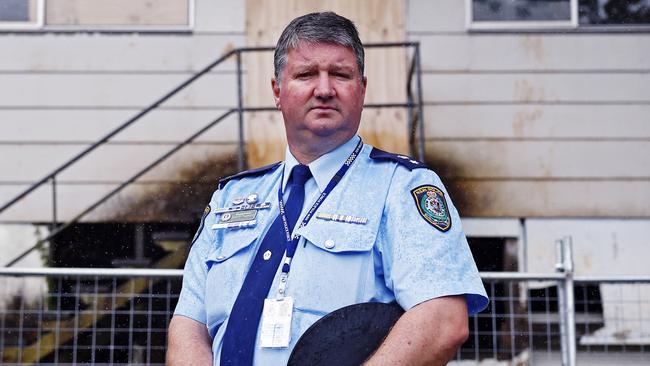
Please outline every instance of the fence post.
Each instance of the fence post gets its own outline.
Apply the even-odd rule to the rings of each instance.
[[[556,270],[564,274],[564,279],[558,284],[558,314],[560,322],[562,365],[569,366],[576,366],[576,346],[575,323],[574,283],[573,276],[574,268],[573,264],[572,243],[572,238],[567,236],[556,241],[556,255],[557,259]]]

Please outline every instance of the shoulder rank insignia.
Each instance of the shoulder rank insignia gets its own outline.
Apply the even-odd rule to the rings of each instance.
[[[371,159],[389,161],[397,162],[399,164],[409,169],[410,170],[422,168],[428,168],[425,163],[420,162],[409,157],[405,155],[390,153],[374,147],[369,155]]]
[[[429,223],[437,229],[443,232],[447,231],[452,227],[451,219],[447,204],[442,190],[432,185],[422,185],[411,190],[411,192],[420,215]]]
[[[258,168],[240,172],[236,174],[220,179],[218,186],[218,190],[222,189],[228,182],[234,179],[238,179],[251,176],[255,176],[264,174],[269,171],[274,169],[279,166],[280,166],[281,162],[276,163],[272,164]]]
[[[207,217],[211,211],[211,206],[208,204],[204,210],[203,213],[200,223],[199,227],[192,240],[190,246],[191,247],[198,238],[200,234],[204,227],[205,221]]]

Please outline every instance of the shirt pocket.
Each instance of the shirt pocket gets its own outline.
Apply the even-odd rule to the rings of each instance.
[[[371,228],[356,224],[333,222],[320,222],[310,229],[304,228],[301,234],[303,238],[299,244],[299,248],[292,262],[288,286],[288,293],[293,296],[296,310],[323,315],[344,306],[367,300],[368,294],[372,292],[372,282],[374,277],[373,250],[376,234]]]
[[[217,233],[216,238],[220,242],[220,246],[215,245],[207,257],[205,263],[208,270],[205,289],[205,300],[208,326],[222,323],[228,316],[243,282],[250,260],[254,254],[257,240],[259,236],[258,230],[250,229],[241,229],[228,232]]]

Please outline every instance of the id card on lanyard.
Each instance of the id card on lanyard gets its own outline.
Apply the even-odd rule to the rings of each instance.
[[[286,239],[286,248],[282,263],[282,271],[276,297],[265,299],[262,316],[261,329],[261,347],[281,348],[288,347],[290,341],[291,325],[293,310],[293,298],[285,296],[291,262],[297,248],[300,235],[291,236],[284,206],[282,184],[280,184],[278,195],[279,207]],[[354,150],[331,180],[307,213],[300,224],[296,229],[306,226],[316,211],[342,178],[355,160],[363,147],[361,138]]]

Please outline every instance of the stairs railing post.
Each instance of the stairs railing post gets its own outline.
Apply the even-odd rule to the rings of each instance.
[[[238,170],[243,171],[245,167],[245,147],[244,143],[243,108],[243,92],[241,51],[239,49],[236,51],[237,79],[238,101],[238,108],[237,106],[238,115]]]
[[[414,54],[414,58],[416,59],[417,77],[418,102],[417,106],[418,110],[418,117],[419,139],[418,154],[417,159],[421,161],[425,161],[425,139],[424,132],[425,134],[424,125],[423,102],[422,79],[421,59],[420,54],[420,45],[417,41],[414,46],[415,47]]]
[[[56,175],[53,175],[51,179],[52,185],[52,219],[51,230],[54,230],[56,227],[58,219],[57,214],[57,201],[56,180]]]

